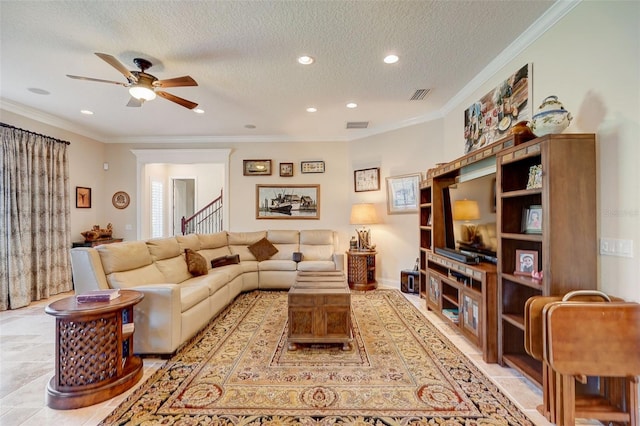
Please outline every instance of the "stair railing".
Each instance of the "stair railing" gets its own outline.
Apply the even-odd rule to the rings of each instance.
[[[222,195],[222,188],[219,196],[193,215],[188,218],[182,217],[181,220],[181,229],[182,235],[193,233],[213,233],[222,231],[223,227]]]

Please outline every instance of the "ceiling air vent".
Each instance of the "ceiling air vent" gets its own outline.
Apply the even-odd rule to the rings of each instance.
[[[427,95],[430,91],[430,89],[417,89],[411,97],[410,100],[423,100]]]
[[[347,122],[346,127],[346,129],[366,129],[368,126],[369,122],[365,121],[361,121],[363,122]]]

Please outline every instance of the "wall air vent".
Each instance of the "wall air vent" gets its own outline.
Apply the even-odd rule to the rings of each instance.
[[[368,126],[369,122],[363,121],[361,122],[347,122],[346,127],[346,129],[366,129]]]
[[[411,97],[410,100],[423,100],[427,95],[430,91],[432,89],[417,89]]]

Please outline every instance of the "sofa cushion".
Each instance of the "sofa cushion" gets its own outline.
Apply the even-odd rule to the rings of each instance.
[[[185,259],[181,253],[177,256],[155,261],[155,264],[165,278],[164,282],[178,284],[192,277],[189,271]]]
[[[229,244],[226,231],[216,232],[218,233],[206,234],[198,234],[198,238],[200,239],[201,249],[214,249],[227,246]]]
[[[166,283],[166,279],[156,266],[154,263],[146,266],[126,271],[116,272],[112,272],[106,276],[108,283],[111,288],[124,289],[149,284],[157,284]]]
[[[166,238],[158,238],[147,240],[146,243],[149,249],[149,251],[154,261],[162,260],[164,259],[173,258],[182,254],[180,246],[177,239],[174,237],[170,237]]]
[[[106,275],[116,272],[127,271],[143,267],[152,264],[153,260],[147,246],[144,241],[132,241],[120,243],[97,245],[96,250],[98,251],[103,268]]]
[[[309,261],[304,259],[303,261],[299,262],[297,266],[298,271],[332,271],[336,270],[336,266],[333,261],[319,260],[313,260]]]
[[[300,233],[300,245],[335,245],[334,236],[334,232],[331,230],[301,230]]]
[[[300,248],[304,260],[319,260],[328,261],[333,260],[334,249],[332,245],[301,245]]]
[[[247,246],[252,244],[267,236],[267,231],[257,231],[255,232],[228,232],[228,246]]]
[[[201,285],[186,285],[180,287],[180,292],[181,312],[185,312],[194,306],[201,302],[205,300],[209,297],[209,290],[207,286]]]
[[[278,249],[266,238],[262,238],[262,239],[248,246],[249,251],[252,253],[259,262],[266,260],[278,252]]]
[[[185,249],[189,248],[196,252],[201,249],[201,242],[199,236],[196,234],[189,234],[187,235],[179,235],[175,237],[179,244],[181,252],[184,252]]]
[[[295,261],[289,260],[275,260],[272,259],[259,262],[258,267],[260,271],[295,271],[297,265]]]
[[[189,248],[184,250],[185,258],[188,270],[191,275],[196,276],[207,274],[208,270],[207,260],[201,255],[197,253],[193,250]]]
[[[211,261],[217,258],[231,255],[231,252],[227,246],[216,248],[209,248],[198,251],[198,253],[204,257],[207,263],[207,265],[211,265]]]

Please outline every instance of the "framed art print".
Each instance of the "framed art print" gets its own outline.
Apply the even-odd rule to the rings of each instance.
[[[354,186],[355,192],[375,191],[380,189],[380,168],[370,168],[368,169],[354,170]]]
[[[309,185],[256,185],[256,219],[320,219],[320,185],[314,184]]]
[[[280,163],[279,166],[279,173],[281,177],[292,177],[293,175],[293,163]]]
[[[76,187],[76,208],[91,208],[91,188],[85,187]]]
[[[393,214],[414,213],[418,211],[418,192],[420,175],[416,173],[386,178],[387,190],[387,214]]]
[[[324,173],[325,171],[325,165],[324,161],[302,161],[301,164],[301,172],[304,173]]]
[[[271,164],[271,160],[243,160],[243,172],[244,176],[257,175],[272,175]]]

